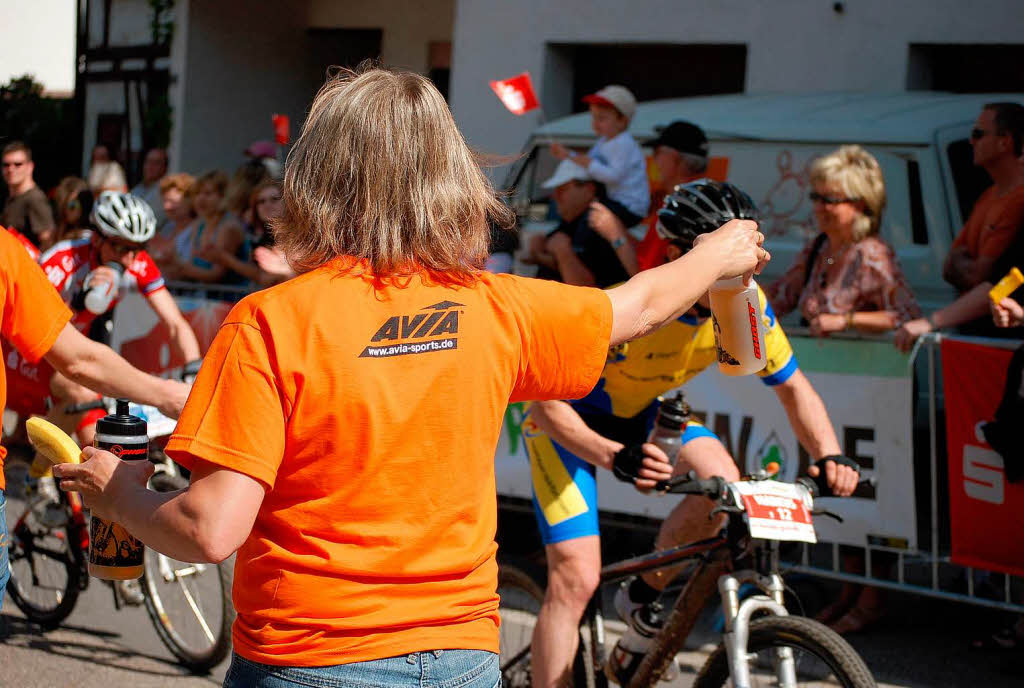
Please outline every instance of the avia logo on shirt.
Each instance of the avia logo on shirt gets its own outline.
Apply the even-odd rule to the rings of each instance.
[[[756,311],[748,299],[748,314],[751,330],[754,355],[756,359],[762,359],[757,322]]]
[[[371,338],[371,344],[364,348],[359,357],[370,357],[377,358],[458,349],[457,335],[459,330],[459,316],[463,311],[457,310],[464,305],[446,300],[423,308],[420,312],[413,315],[392,316],[385,321]]]

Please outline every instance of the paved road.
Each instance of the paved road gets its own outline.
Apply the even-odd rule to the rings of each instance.
[[[225,662],[207,677],[189,676],[177,666],[156,635],[143,609],[133,607],[116,613],[107,587],[93,582],[65,626],[46,634],[27,624],[7,597],[3,612],[11,626],[12,634],[0,648],[0,685],[4,688],[121,688],[207,688],[220,685],[227,667]],[[1011,658],[974,655],[964,650],[975,629],[993,618],[960,605],[935,602],[909,596],[893,597],[891,617],[870,633],[851,637],[851,642],[865,659],[883,688],[919,688],[972,686],[998,688],[1024,685],[1024,656],[1016,676],[1006,673]],[[688,688],[707,655],[701,649],[680,654],[679,658],[683,671],[675,682],[660,684],[669,688]]]

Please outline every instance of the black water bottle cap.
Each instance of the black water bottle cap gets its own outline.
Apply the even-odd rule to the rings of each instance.
[[[657,418],[657,423],[664,427],[674,429],[680,429],[686,425],[690,418],[690,406],[685,402],[683,392],[677,392],[673,397],[667,398],[659,397],[660,405]]]
[[[129,399],[117,399],[115,413],[106,416],[98,420],[96,428],[97,433],[122,436],[147,436],[147,425],[145,420],[129,413]]]

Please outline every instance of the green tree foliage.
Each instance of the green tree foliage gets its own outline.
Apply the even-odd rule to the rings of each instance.
[[[81,151],[77,149],[76,137],[67,135],[81,127],[74,120],[73,100],[50,98],[43,95],[43,87],[29,75],[14,78],[7,84],[0,87],[0,147],[13,140],[25,141],[32,149],[35,166],[35,179],[38,185],[45,190],[52,188],[63,176],[79,173]]]

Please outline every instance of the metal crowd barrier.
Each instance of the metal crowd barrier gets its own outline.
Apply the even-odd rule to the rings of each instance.
[[[938,431],[945,412],[939,347],[944,335],[933,333],[922,337],[911,358],[920,383],[928,387],[915,397],[915,410],[922,397],[927,405],[929,510],[927,547],[920,544],[915,550],[873,543],[862,546],[840,545],[836,543],[800,544],[788,553],[786,567],[788,571],[847,582],[856,583],[1024,614],[1024,577],[956,564],[951,561],[949,543],[944,541],[943,505],[940,496],[940,482],[945,474],[939,460],[947,458],[945,434]],[[1020,341],[957,337],[1002,348],[1016,348]],[[842,560],[848,553],[863,559],[863,574],[847,570]],[[1008,514],[1010,520],[1018,515]],[[918,515],[923,515],[919,504]]]
[[[230,302],[235,302],[258,289],[247,285],[234,285],[178,281],[167,281],[166,285],[169,291],[176,297],[203,299]]]

